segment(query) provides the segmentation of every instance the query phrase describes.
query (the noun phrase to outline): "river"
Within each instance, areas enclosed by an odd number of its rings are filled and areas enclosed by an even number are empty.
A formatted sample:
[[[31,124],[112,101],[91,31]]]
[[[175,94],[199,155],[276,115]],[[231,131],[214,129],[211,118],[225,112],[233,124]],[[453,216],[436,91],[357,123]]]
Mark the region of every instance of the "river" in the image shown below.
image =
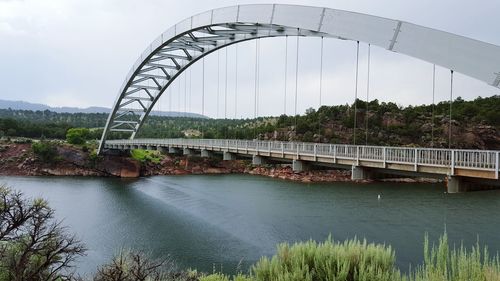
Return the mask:
[[[123,249],[139,249],[157,257],[169,256],[183,268],[196,268],[203,271],[221,270],[233,274],[237,268],[245,270],[262,255],[273,255],[276,244],[283,241],[324,240],[331,234],[336,241],[356,237],[391,245],[396,249],[397,265],[405,272],[410,264],[422,262],[424,236],[427,232],[433,241],[446,230],[452,242],[472,246],[479,237],[480,243],[488,245],[490,252],[500,251],[500,190],[458,194],[445,194],[443,185],[427,184],[396,184],[392,183],[358,184],[347,183],[317,184],[296,183],[250,175],[219,175],[215,176],[160,176],[130,180],[106,178],[42,177],[0,177],[0,182],[21,191],[28,196],[45,198],[56,211],[57,218],[81,239],[89,249],[78,265],[78,273],[87,274],[95,271],[97,266],[109,260],[113,254]]]

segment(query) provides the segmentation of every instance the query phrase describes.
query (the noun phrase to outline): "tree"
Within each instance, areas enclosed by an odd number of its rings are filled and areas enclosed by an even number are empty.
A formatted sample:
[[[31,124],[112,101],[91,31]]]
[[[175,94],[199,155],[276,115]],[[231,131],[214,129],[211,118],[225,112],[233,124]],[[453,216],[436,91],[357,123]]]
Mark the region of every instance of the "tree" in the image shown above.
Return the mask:
[[[86,128],[69,128],[66,134],[66,139],[68,143],[78,145],[82,145],[86,143],[90,136],[90,130]]]
[[[46,281],[71,280],[73,275],[70,271],[73,263],[77,257],[84,255],[85,249],[82,243],[73,235],[69,235],[64,227],[54,219],[54,211],[50,208],[45,200],[39,199],[28,200],[24,198],[22,193],[13,191],[5,187],[0,187],[0,281],[9,280],[15,281],[40,280]]]
[[[57,149],[55,144],[51,142],[43,140],[42,141],[36,142],[32,144],[32,148],[33,152],[38,159],[44,162],[49,163],[54,162],[57,158]]]

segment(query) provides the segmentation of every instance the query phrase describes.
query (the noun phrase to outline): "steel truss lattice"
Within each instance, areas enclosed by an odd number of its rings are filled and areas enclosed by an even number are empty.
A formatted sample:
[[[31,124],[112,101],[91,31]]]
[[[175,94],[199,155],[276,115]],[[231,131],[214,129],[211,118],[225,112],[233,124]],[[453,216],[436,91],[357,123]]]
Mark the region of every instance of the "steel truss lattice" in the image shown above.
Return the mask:
[[[460,36],[396,20],[325,8],[285,5],[242,5],[214,10],[194,16],[178,24],[165,32],[148,47],[133,66],[120,90],[105,127],[99,148],[99,154],[105,148],[104,144],[110,132],[127,132],[134,138],[160,97],[179,75],[196,62],[205,56],[222,48],[245,41],[259,38],[289,36],[327,37],[364,42],[385,48],[390,51],[403,53],[456,71],[483,81],[495,87],[500,87],[500,47]]]

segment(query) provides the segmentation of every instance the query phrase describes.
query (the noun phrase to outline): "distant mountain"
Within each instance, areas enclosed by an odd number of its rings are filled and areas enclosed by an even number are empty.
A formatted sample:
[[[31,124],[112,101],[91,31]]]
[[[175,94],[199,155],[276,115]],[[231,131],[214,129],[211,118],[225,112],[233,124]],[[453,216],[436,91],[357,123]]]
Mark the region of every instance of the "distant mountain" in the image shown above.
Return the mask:
[[[25,101],[14,101],[4,100],[0,99],[0,109],[26,110],[37,111],[43,111],[47,110],[58,113],[108,113],[111,111],[110,108],[100,107],[76,108],[78,107],[52,107],[44,104],[24,102]],[[208,118],[208,117],[195,113],[190,113],[167,111],[153,111],[152,115],[158,116],[179,117],[187,117],[204,118]]]

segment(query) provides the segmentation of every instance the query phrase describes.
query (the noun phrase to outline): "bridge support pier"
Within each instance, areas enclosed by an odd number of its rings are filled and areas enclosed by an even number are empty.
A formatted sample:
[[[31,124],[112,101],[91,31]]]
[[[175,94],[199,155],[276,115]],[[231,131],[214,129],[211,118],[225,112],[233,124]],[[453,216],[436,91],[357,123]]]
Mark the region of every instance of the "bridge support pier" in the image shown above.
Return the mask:
[[[186,156],[192,156],[194,155],[194,151],[192,149],[188,148],[183,148],[183,155]]]
[[[309,166],[306,162],[299,160],[293,160],[292,165],[293,172],[301,172],[309,170],[310,167]]]
[[[168,152],[168,149],[164,147],[158,146],[157,148],[157,152],[158,150],[160,153],[164,153],[163,154]]]
[[[232,153],[226,151],[224,152],[223,153],[223,161],[237,160],[236,159],[236,155]]]
[[[458,193],[465,192],[467,191],[467,187],[462,178],[461,177],[453,176],[449,176],[448,175],[446,184],[447,188],[447,193]]]
[[[253,155],[252,160],[252,165],[263,165],[267,164],[267,159],[265,157],[257,155]]]
[[[213,155],[214,154],[210,151],[205,149],[202,149],[201,152],[201,157],[204,158],[211,158]]]
[[[371,178],[371,172],[369,171],[365,168],[357,166],[352,166],[351,180],[367,180]]]
[[[179,149],[174,147],[169,147],[168,149],[168,153],[171,154],[177,154],[179,153]]]

